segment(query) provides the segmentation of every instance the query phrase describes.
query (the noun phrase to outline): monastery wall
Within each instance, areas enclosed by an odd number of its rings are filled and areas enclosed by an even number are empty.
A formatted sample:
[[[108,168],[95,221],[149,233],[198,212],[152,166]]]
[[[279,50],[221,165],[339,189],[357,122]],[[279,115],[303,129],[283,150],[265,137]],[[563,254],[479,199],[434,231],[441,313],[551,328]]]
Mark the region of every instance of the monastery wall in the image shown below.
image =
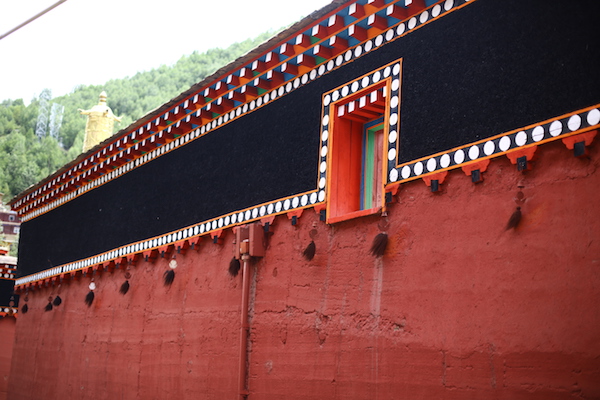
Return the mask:
[[[589,158],[576,158],[559,141],[539,147],[531,170],[523,174],[506,158],[493,159],[484,175],[484,182],[476,185],[460,170],[450,171],[439,193],[433,193],[421,180],[402,185],[389,208],[388,217],[371,216],[327,226],[312,209],[304,210],[295,227],[284,214],[274,220],[265,257],[254,263],[250,297],[249,399],[395,399],[399,398],[488,399],[552,399],[600,397],[600,316],[597,305],[600,291],[599,145],[591,145]],[[130,290],[123,296],[118,289],[125,280],[123,269],[96,275],[95,300],[89,309],[84,303],[91,277],[82,277],[61,286],[62,304],[45,313],[48,297],[57,295],[57,287],[29,292],[28,313],[19,316],[8,399],[154,399],[177,398],[230,399],[237,397],[242,274],[233,279],[227,272],[232,255],[234,234],[227,229],[221,245],[205,239],[198,248],[176,256],[178,266],[172,287],[163,287],[163,274],[168,268],[168,258],[140,262],[131,269]],[[523,218],[517,229],[505,231],[519,186],[524,186]],[[377,259],[368,253],[373,238],[384,229],[390,238],[385,256]],[[308,233],[316,226],[316,255],[310,263],[301,256],[310,239]]]

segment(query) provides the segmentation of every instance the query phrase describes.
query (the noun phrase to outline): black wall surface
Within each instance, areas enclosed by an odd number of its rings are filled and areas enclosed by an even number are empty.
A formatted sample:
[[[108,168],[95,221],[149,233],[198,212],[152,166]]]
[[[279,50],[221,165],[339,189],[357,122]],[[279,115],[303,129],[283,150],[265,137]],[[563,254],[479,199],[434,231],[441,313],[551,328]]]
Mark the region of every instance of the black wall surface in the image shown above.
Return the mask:
[[[0,307],[9,307],[10,300],[13,296],[14,282],[13,280],[4,279],[0,279]],[[18,307],[18,303],[19,297],[18,295],[14,295],[14,307]]]
[[[129,243],[158,235],[240,209],[316,188],[321,94],[398,58],[403,58],[402,106],[399,158],[402,163],[589,106],[600,102],[600,42],[597,28],[600,0],[478,0],[473,3],[384,46],[169,154],[165,155],[46,214],[22,224],[19,257],[19,272],[21,276],[97,254]]]

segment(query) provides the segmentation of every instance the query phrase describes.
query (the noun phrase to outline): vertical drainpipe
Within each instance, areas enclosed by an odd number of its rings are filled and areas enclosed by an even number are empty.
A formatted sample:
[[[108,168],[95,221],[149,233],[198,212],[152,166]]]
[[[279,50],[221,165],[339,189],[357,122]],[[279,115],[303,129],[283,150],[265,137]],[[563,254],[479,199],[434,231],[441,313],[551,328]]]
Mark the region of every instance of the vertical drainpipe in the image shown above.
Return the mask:
[[[246,400],[249,393],[247,386],[248,367],[247,362],[248,357],[247,350],[247,343],[249,330],[248,315],[249,296],[250,284],[250,278],[249,274],[250,270],[249,265],[250,256],[247,247],[241,246],[242,251],[242,271],[243,275],[242,292],[241,317],[240,335],[239,378],[238,382],[239,388],[239,400]]]

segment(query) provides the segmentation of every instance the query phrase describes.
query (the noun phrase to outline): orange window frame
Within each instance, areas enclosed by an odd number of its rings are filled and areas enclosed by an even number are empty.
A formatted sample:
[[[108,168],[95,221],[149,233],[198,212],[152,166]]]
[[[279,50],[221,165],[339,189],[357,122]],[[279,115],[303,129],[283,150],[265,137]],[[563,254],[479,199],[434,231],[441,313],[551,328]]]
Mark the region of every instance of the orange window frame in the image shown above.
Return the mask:
[[[327,178],[328,185],[326,197],[327,201],[326,222],[331,224],[380,212],[385,206],[384,186],[387,171],[383,155],[387,153],[386,143],[389,114],[389,88],[391,79],[386,79],[358,91],[354,95],[332,103],[330,107],[330,151],[328,159]],[[374,169],[376,175],[373,179],[372,189],[375,199],[372,203],[372,207],[366,208],[362,204],[364,191],[360,187],[370,183],[364,175],[363,165],[366,157],[365,150],[374,152],[372,157],[376,163]],[[365,145],[366,127],[371,121],[383,119],[382,129],[374,149]]]

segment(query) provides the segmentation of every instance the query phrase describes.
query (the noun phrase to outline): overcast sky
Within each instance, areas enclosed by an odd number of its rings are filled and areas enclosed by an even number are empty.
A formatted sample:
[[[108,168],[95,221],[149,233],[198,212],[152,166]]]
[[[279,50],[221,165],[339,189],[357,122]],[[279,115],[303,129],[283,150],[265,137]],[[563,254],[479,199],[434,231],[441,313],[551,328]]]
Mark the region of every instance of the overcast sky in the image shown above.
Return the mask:
[[[0,100],[23,98],[27,103],[45,88],[51,88],[53,97],[70,93],[76,85],[101,84],[111,79],[132,76],[137,72],[175,63],[181,56],[217,47],[223,48],[235,42],[254,37],[267,30],[280,28],[294,22],[331,2],[327,0],[175,0],[160,1],[106,0],[101,1],[81,0],[68,0],[48,13],[0,41]],[[59,0],[0,0],[0,34],[3,34]]]

